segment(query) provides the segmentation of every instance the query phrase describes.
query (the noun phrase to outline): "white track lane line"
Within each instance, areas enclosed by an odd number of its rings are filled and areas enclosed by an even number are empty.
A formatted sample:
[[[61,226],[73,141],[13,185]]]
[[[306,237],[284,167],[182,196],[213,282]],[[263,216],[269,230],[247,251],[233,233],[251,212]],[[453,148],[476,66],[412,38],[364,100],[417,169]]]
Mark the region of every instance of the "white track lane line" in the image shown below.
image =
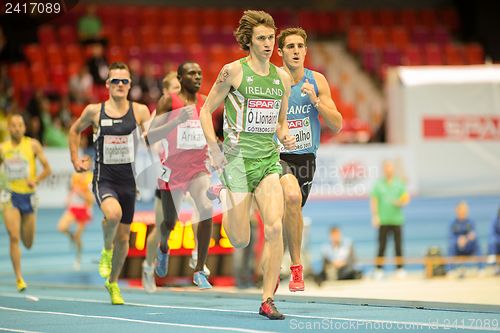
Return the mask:
[[[475,330],[482,331],[495,331],[500,332],[500,327],[493,327],[489,328],[481,326],[458,324],[461,323],[466,323],[466,320],[456,320],[457,324],[452,324],[453,320],[446,320],[450,323],[440,323],[445,320],[433,319],[426,322],[420,321],[402,321],[388,320],[366,319],[339,317],[309,316],[305,315],[283,314],[288,317],[307,319],[330,320],[357,322],[359,327],[363,323],[389,324],[396,325],[408,325],[408,327],[428,328],[435,329],[439,328],[450,329]],[[237,313],[256,314],[256,311],[225,309],[220,309],[184,306],[156,305],[126,302],[126,305],[149,308],[170,309],[177,309],[194,310],[212,312],[226,312]],[[105,301],[89,299],[84,299],[64,297],[52,296],[38,296],[42,299],[46,299],[60,301],[69,301],[91,303],[109,304],[109,301]],[[0,293],[0,296],[22,298],[19,294],[11,293]],[[474,320],[474,322],[480,323],[482,321]]]
[[[144,324],[156,325],[163,326],[169,326],[199,329],[221,331],[227,331],[249,333],[258,333],[262,332],[269,333],[275,333],[272,331],[253,330],[241,328],[229,327],[213,326],[195,325],[175,323],[161,322],[152,321],[140,320],[118,317],[106,316],[90,315],[86,315],[71,313],[59,312],[47,311],[29,310],[14,308],[0,306],[0,310],[37,314],[52,315],[67,316],[71,317],[88,318],[110,320],[129,322]]]
[[[7,328],[0,327],[0,331],[14,332],[19,333],[42,333],[38,331],[30,331],[17,329]]]

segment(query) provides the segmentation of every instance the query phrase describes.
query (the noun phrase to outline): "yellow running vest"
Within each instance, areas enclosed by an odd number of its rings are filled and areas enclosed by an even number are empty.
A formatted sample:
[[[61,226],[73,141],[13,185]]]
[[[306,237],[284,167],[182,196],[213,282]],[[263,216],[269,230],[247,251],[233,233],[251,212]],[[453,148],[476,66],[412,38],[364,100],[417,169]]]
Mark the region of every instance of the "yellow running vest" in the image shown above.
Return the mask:
[[[7,187],[10,191],[23,194],[33,193],[34,189],[28,186],[27,179],[35,179],[36,175],[36,164],[35,155],[32,146],[31,138],[27,137],[23,137],[18,145],[14,146],[11,140],[4,142],[2,145],[3,164],[5,175],[7,179]]]

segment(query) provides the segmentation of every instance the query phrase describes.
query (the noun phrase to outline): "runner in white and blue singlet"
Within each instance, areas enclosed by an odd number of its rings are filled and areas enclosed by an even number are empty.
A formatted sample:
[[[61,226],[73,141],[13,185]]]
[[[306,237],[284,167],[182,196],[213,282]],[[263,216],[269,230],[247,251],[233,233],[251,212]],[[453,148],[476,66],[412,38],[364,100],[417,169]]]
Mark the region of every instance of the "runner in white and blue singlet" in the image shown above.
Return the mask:
[[[300,256],[303,226],[302,207],[306,201],[311,187],[315,169],[316,152],[319,146],[320,138],[320,131],[319,114],[332,131],[338,132],[342,126],[342,116],[338,111],[331,97],[329,85],[324,76],[317,72],[304,68],[304,62],[307,51],[307,33],[301,28],[289,28],[282,31],[278,37],[278,53],[283,59],[284,68],[292,78],[292,85],[287,114],[289,133],[296,137],[296,147],[292,150],[286,150],[282,148],[280,157],[283,170],[283,174],[280,180],[283,190],[285,201],[285,211],[283,221],[283,225],[292,263],[289,291],[304,291],[303,269]]]

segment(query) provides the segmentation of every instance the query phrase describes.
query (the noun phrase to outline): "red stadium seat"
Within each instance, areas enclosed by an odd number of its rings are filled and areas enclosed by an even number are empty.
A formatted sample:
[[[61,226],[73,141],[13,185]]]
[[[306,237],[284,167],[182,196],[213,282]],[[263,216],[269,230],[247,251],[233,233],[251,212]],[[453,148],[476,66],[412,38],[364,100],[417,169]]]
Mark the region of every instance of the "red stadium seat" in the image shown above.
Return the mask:
[[[477,64],[484,64],[485,61],[484,56],[484,51],[481,45],[476,43],[469,43],[471,44],[466,44],[464,48],[464,52],[465,62],[470,65]]]
[[[347,43],[348,49],[352,52],[358,52],[360,49],[365,43],[367,39],[367,38],[366,34],[362,27],[357,26],[353,26],[348,30],[347,35]]]
[[[428,65],[443,65],[444,61],[442,55],[442,51],[437,44],[431,43],[430,44],[426,44],[423,49],[425,64]]]
[[[385,27],[391,27],[397,24],[397,19],[396,15],[397,15],[395,11],[391,9],[383,9],[375,13],[378,18],[377,21],[378,19],[379,24]]]
[[[419,66],[424,64],[424,60],[420,51],[420,49],[417,45],[413,44],[409,44],[407,48],[403,50],[402,63],[402,65],[409,66]]]
[[[152,26],[156,28],[157,29],[162,26],[161,25],[161,11],[156,7],[144,7],[146,8],[140,10],[139,13],[140,16],[141,26]]]
[[[61,44],[66,45],[71,44],[78,43],[78,38],[76,29],[74,26],[66,25],[64,26],[63,26],[58,29],[59,41]]]
[[[55,31],[53,26],[48,25],[44,25],[39,27],[37,31],[38,39],[41,45],[46,45],[56,43],[58,42]]]
[[[369,29],[368,32],[369,35],[367,41],[371,46],[379,50],[384,48],[388,44],[387,35],[387,31],[383,28],[379,26],[374,26]]]
[[[172,7],[167,7],[160,10],[160,25],[163,29],[165,27],[170,27],[176,29],[180,26],[182,18],[183,17],[179,14],[181,13],[181,9],[180,8]]]
[[[407,48],[410,42],[409,38],[408,33],[404,26],[396,26],[389,28],[389,33],[388,31],[390,42],[393,46],[402,51]]]
[[[160,44],[164,47],[169,47],[173,45],[178,45],[179,43],[179,34],[178,29],[175,28],[169,25],[160,28],[159,33],[160,40]]]
[[[37,44],[29,44],[24,47],[24,53],[27,59],[30,63],[39,63],[43,64],[45,61],[43,53],[43,49]]]
[[[60,48],[58,44],[50,44],[43,48],[45,55],[46,62],[49,67],[63,66],[65,62],[64,57],[63,50],[64,49]]]
[[[407,31],[413,31],[413,30],[416,26],[420,25],[420,21],[417,15],[417,14],[416,10],[412,9],[403,9],[405,10],[401,10],[399,16],[400,20],[400,24],[406,27]]]
[[[18,62],[20,63],[16,63],[9,65],[8,69],[9,77],[11,78],[13,86],[15,91],[20,91],[24,88],[30,85],[28,65],[25,63]]]
[[[444,45],[444,54],[445,64],[448,65],[465,65],[462,48],[458,46],[451,43]]]
[[[78,63],[82,64],[83,62],[83,51],[80,45],[78,44],[66,44],[64,48],[63,47],[64,52],[65,60],[68,63]]]
[[[438,18],[438,11],[434,9],[424,9],[419,12],[420,20],[421,24],[429,29],[433,29],[437,26]]]

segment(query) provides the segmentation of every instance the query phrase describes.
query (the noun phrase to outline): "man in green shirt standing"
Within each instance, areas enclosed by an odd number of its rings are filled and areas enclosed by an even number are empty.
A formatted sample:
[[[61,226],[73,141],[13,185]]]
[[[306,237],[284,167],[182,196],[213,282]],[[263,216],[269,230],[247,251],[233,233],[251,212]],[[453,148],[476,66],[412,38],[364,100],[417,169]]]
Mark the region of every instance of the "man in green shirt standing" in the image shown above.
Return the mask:
[[[374,228],[378,229],[378,253],[376,261],[377,265],[377,269],[375,272],[375,278],[380,279],[384,275],[382,270],[384,261],[384,257],[387,240],[389,234],[393,234],[394,238],[396,256],[397,272],[397,277],[404,277],[406,273],[403,269],[402,236],[402,227],[404,223],[404,217],[402,208],[409,203],[410,197],[407,191],[405,183],[394,174],[394,164],[390,159],[383,162],[383,170],[384,176],[380,179],[376,181],[371,193],[371,203],[372,224]]]

